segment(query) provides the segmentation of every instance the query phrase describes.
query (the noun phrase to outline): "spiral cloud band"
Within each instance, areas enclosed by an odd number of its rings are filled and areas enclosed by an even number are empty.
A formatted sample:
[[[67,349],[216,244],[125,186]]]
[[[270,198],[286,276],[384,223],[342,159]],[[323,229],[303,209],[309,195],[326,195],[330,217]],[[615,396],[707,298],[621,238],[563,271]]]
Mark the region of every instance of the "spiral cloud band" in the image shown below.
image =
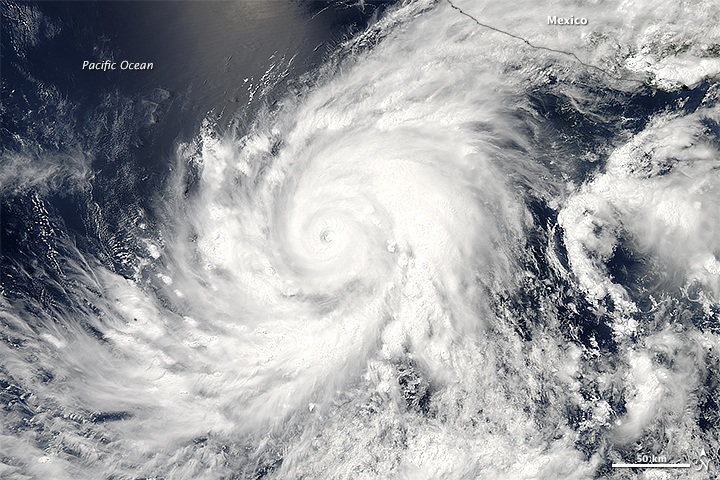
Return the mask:
[[[297,56],[272,53],[261,79],[239,79],[248,101],[227,126],[223,112],[204,113],[190,136],[173,138],[164,167],[134,172],[120,145],[133,142],[141,152],[145,136],[120,136],[133,120],[155,125],[174,95],[158,88],[149,100],[135,102],[105,91],[100,115],[58,102],[57,129],[25,129],[17,148],[3,150],[1,176],[6,254],[3,270],[0,382],[5,415],[0,421],[0,476],[19,478],[538,479],[629,478],[616,465],[639,457],[686,465],[681,474],[711,475],[709,464],[718,465],[718,299],[720,295],[720,200],[717,59],[706,17],[718,19],[718,8],[709,2],[692,11],[678,7],[676,20],[661,20],[654,4],[606,2],[603,7],[527,2],[516,12],[492,3],[417,1],[384,6],[361,31],[346,36],[311,72],[288,80]],[[56,33],[37,10],[7,7],[5,16],[21,16],[37,29],[12,31],[14,49],[40,42],[27,31]],[[575,19],[571,29],[547,24],[550,16]],[[94,121],[78,128],[81,113]],[[45,97],[62,98],[48,86]],[[50,134],[55,153],[43,141]]]

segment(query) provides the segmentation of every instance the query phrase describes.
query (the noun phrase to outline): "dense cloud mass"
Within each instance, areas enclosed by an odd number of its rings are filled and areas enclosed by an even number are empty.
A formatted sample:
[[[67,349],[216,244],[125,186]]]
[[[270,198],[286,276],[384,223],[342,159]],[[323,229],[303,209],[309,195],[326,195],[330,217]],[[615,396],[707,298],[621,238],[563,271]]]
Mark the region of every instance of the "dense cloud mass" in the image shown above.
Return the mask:
[[[71,96],[57,72],[38,68],[40,48],[62,40],[79,20],[68,11],[24,3],[3,5],[4,37],[19,86],[2,81],[5,106],[0,181],[3,250],[0,337],[0,477],[12,479],[268,478],[407,479],[714,478],[718,470],[720,215],[719,7],[713,2],[646,4],[639,2],[526,2],[518,6],[468,1],[335,6],[361,17],[329,35],[327,51],[291,36],[284,47],[207,40],[208,31],[233,36],[219,26],[190,28],[209,11],[236,27],[278,17],[286,23],[271,35],[303,35],[327,14],[278,3],[178,7],[177,21],[198,37],[181,48],[215,51],[220,67],[198,66],[199,74],[176,73],[186,90],[171,89],[171,80],[145,75],[136,95],[123,90],[128,73],[82,71],[79,56],[73,72],[75,85],[100,84],[98,95]],[[615,468],[613,463],[686,463],[684,468]],[[116,54],[104,39],[93,46],[94,63]],[[587,19],[587,25],[548,25],[552,15]],[[162,75],[163,58],[134,58],[154,65],[150,75]]]

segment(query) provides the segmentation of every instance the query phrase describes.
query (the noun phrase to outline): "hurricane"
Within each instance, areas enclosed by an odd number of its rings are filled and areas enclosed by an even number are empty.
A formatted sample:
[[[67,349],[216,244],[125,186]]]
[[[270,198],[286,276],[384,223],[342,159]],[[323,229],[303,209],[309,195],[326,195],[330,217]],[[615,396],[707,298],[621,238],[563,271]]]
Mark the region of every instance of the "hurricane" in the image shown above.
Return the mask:
[[[9,2],[2,7],[6,58],[0,175],[2,206],[2,297],[0,305],[0,477],[11,479],[473,479],[714,478],[718,470],[720,239],[720,115],[718,6],[712,2],[520,2],[517,7],[494,2],[420,0],[382,3],[224,2],[172,2],[163,13],[151,2],[137,2],[138,13],[170,25],[163,33],[190,41],[132,45],[135,58],[121,57],[113,33],[98,37],[101,26],[76,30],[86,19],[77,6]],[[77,95],[62,84],[63,70],[40,69],[42,51],[72,36],[96,38],[91,55],[70,68]],[[162,75],[163,54],[179,48],[197,70]],[[84,71],[82,62],[152,64],[144,72]],[[94,6],[96,18],[120,18],[128,5]]]

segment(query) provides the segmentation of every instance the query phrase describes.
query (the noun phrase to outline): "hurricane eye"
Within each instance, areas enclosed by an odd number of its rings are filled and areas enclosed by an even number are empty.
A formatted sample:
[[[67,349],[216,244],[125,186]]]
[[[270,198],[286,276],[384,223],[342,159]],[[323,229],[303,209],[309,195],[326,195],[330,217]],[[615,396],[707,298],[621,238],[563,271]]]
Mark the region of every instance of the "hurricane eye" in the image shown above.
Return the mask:
[[[325,243],[332,243],[334,240],[334,232],[327,230],[326,230],[321,233],[321,240]]]

